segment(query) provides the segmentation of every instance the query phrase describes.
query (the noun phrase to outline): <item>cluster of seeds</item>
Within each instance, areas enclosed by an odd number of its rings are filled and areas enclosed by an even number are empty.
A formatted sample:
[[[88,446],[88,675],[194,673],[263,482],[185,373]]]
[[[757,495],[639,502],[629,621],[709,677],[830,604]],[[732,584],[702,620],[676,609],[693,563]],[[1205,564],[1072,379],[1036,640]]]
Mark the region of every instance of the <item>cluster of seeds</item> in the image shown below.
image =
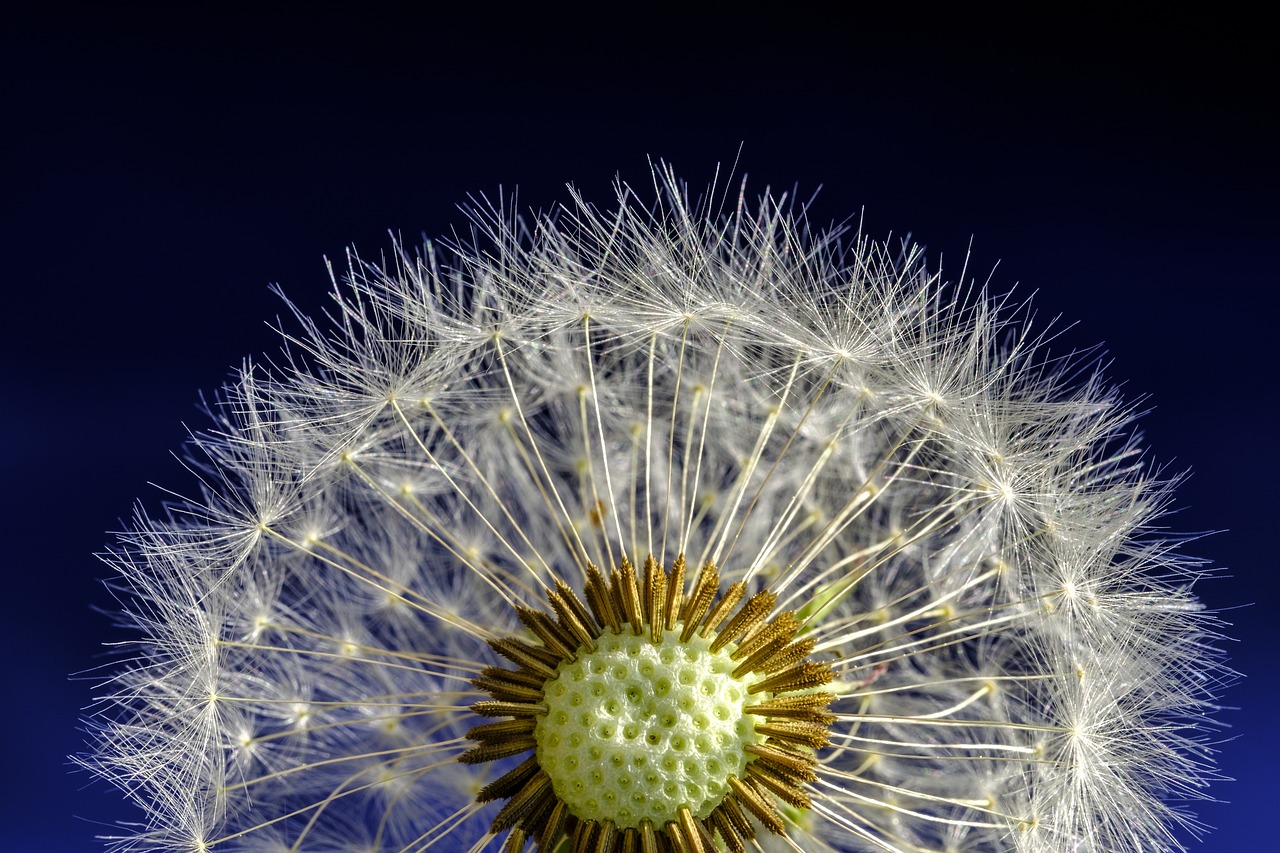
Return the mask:
[[[553,614],[522,608],[518,615],[540,644],[509,637],[490,644],[517,669],[489,668],[473,683],[493,697],[472,707],[478,715],[509,719],[473,727],[466,736],[480,743],[459,759],[476,764],[531,751],[535,754],[479,792],[478,801],[509,800],[493,820],[493,833],[510,830],[506,851],[516,853],[533,841],[538,851],[552,851],[562,839],[572,839],[571,850],[595,853],[710,853],[718,834],[729,851],[743,851],[759,825],[776,834],[786,834],[778,800],[798,808],[810,807],[805,785],[815,779],[815,751],[825,746],[832,718],[825,709],[835,696],[817,690],[834,677],[829,666],[808,660],[814,641],[794,639],[802,624],[788,611],[768,620],[777,596],[765,590],[743,601],[746,584],[732,584],[719,597],[719,571],[708,562],[686,595],[683,556],[667,571],[650,557],[641,580],[626,558],[607,580],[594,565],[588,570],[585,605],[563,580],[546,593]]]

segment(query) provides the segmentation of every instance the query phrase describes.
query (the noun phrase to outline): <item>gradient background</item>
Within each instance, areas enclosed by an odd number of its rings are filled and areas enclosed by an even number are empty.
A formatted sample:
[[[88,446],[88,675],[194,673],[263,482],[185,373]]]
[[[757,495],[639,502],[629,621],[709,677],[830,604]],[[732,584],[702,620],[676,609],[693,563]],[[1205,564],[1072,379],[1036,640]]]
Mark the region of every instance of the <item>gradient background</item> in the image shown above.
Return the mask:
[[[1197,850],[1274,850],[1280,618],[1270,607],[1276,589],[1277,397],[1277,64],[1267,28],[1256,21],[1198,17],[1143,3],[1132,19],[1087,13],[1046,26],[1002,15],[926,18],[921,10],[863,13],[853,29],[812,12],[743,19],[736,12],[694,21],[650,6],[621,23],[606,18],[407,16],[400,12],[231,13],[223,4],[171,12],[90,12],[48,4],[0,23],[2,312],[0,397],[0,480],[4,485],[4,672],[0,851],[93,851],[104,822],[131,817],[110,789],[68,769],[65,755],[82,748],[77,719],[93,684],[68,676],[107,661],[100,643],[122,637],[110,624],[104,567],[93,557],[137,500],[156,508],[163,495],[153,482],[184,491],[191,480],[172,456],[190,425],[203,427],[197,393],[215,390],[242,357],[278,351],[267,322],[284,309],[267,285],[275,282],[308,311],[324,305],[326,256],[340,261],[348,243],[371,255],[388,246],[388,228],[412,242],[462,223],[455,207],[469,192],[518,193],[524,209],[566,201],[566,181],[607,205],[615,174],[644,188],[648,157],[668,159],[694,187],[710,182],[718,162],[749,176],[748,191],[821,188],[810,217],[821,224],[860,212],[872,236],[910,233],[955,275],[973,236],[971,274],[1036,297],[1039,318],[1064,317],[1055,352],[1103,343],[1130,396],[1151,395],[1141,424],[1156,459],[1192,473],[1169,524],[1181,532],[1220,531],[1189,546],[1224,572],[1200,592],[1232,625],[1234,665],[1249,677],[1225,693],[1222,772],[1239,780],[1213,789],[1222,802],[1198,810],[1219,831]]]

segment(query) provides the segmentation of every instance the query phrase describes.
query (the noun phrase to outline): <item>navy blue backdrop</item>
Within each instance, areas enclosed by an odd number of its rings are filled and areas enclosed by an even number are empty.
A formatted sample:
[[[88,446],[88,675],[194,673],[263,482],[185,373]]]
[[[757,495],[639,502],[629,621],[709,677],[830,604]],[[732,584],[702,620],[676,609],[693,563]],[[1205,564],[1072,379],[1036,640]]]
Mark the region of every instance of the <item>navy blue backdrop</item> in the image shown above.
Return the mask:
[[[1239,781],[1214,789],[1228,803],[1201,806],[1200,815],[1219,830],[1200,850],[1267,850],[1274,839],[1277,682],[1275,584],[1276,392],[1277,65],[1259,24],[1155,11],[1141,18],[1057,20],[1050,30],[1026,20],[870,16],[854,26],[816,17],[680,20],[652,8],[630,20],[550,19],[543,12],[469,20],[383,11],[232,14],[224,8],[101,14],[51,6],[7,20],[0,52],[4,316],[0,347],[0,491],[4,505],[4,797],[0,798],[0,851],[94,851],[102,823],[131,817],[112,791],[70,770],[64,756],[82,747],[76,721],[93,685],[68,676],[106,661],[101,643],[122,638],[102,610],[112,607],[94,556],[137,499],[156,508],[164,495],[148,482],[183,489],[190,478],[172,457],[190,424],[201,427],[197,392],[216,389],[242,357],[278,349],[266,323],[283,310],[271,282],[309,310],[324,305],[325,256],[339,260],[349,243],[372,255],[388,245],[389,228],[412,242],[451,229],[468,192],[518,192],[521,206],[544,208],[567,199],[566,181],[607,202],[615,175],[645,185],[648,157],[667,159],[695,186],[736,161],[750,188],[820,190],[811,217],[821,223],[865,211],[865,228],[876,237],[909,232],[956,274],[972,237],[971,273],[1036,296],[1040,317],[1064,316],[1061,351],[1103,342],[1129,395],[1151,395],[1142,426],[1156,458],[1192,472],[1170,523],[1183,532],[1220,531],[1190,545],[1227,574],[1200,591],[1232,624],[1234,664],[1250,678],[1226,693],[1221,768]]]

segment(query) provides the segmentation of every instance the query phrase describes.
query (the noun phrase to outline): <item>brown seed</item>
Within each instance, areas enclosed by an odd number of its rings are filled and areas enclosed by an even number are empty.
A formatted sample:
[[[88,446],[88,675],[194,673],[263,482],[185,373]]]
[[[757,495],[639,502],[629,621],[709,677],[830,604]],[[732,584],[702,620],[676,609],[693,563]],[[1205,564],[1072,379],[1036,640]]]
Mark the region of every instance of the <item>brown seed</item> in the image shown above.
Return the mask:
[[[751,597],[719,633],[709,648],[713,654],[759,625],[776,604],[777,596],[769,591],[763,591]]]

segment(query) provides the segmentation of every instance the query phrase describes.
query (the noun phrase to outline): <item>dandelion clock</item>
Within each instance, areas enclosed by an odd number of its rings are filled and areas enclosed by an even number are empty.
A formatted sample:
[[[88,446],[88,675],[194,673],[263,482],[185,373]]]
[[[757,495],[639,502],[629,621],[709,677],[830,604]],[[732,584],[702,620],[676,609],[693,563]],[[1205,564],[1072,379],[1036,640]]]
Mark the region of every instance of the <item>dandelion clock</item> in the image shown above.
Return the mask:
[[[107,841],[118,851],[325,853],[699,853],[757,851],[944,853],[1181,850],[1175,830],[1194,821],[1180,809],[1211,777],[1206,719],[1223,676],[1210,618],[1191,589],[1200,573],[1157,526],[1171,494],[1131,434],[1134,411],[1088,362],[1052,357],[1024,311],[963,283],[948,286],[913,245],[881,244],[855,231],[811,232],[801,213],[777,198],[693,197],[662,167],[647,195],[622,186],[610,207],[577,197],[556,215],[526,220],[491,205],[471,209],[471,238],[350,260],[335,271],[330,315],[286,323],[284,356],[240,371],[187,453],[201,487],[158,514],[139,514],[108,555],[132,644],[89,719],[95,742],[82,762],[124,792],[143,814]]]

